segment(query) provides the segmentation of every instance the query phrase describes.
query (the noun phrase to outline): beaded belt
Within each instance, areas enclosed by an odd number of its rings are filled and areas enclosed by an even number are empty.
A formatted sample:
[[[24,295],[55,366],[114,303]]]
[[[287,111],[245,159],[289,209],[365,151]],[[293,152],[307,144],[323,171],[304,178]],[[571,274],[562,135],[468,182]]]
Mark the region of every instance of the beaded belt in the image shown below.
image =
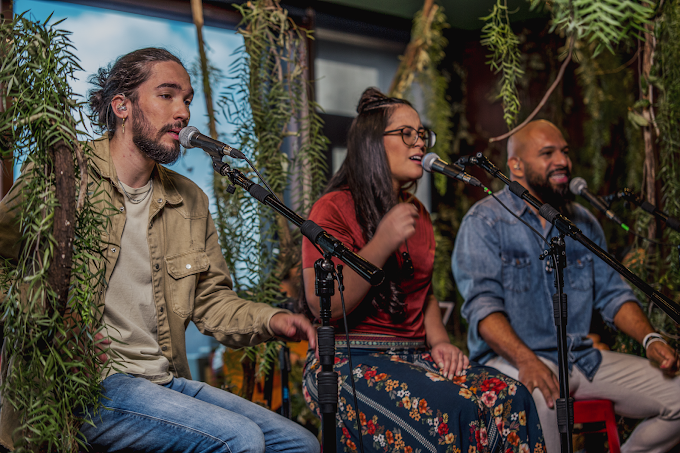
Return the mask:
[[[400,348],[426,348],[425,340],[409,339],[395,336],[379,334],[363,333],[349,333],[350,343],[350,347],[383,349]],[[347,347],[347,340],[345,334],[335,334],[335,346],[344,348]]]

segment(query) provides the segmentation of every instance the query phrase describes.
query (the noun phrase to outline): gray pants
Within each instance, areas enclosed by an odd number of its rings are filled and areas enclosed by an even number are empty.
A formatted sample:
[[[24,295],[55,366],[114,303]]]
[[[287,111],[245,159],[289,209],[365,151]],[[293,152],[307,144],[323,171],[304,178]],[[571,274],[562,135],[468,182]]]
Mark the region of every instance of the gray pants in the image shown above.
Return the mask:
[[[635,356],[608,351],[602,351],[602,362],[593,380],[589,381],[577,367],[573,367],[569,377],[570,393],[576,400],[595,399],[607,399],[613,401],[615,413],[626,417],[644,419],[633,432],[622,448],[622,453],[643,452],[665,452],[680,441],[680,377],[670,378],[666,377],[646,359]],[[548,453],[560,453],[560,440],[555,409],[548,408],[541,391],[535,388],[533,395],[543,430]],[[495,368],[513,378],[517,379],[519,371],[502,358],[497,357],[489,361],[485,365]],[[541,359],[558,377],[558,366],[549,360]]]

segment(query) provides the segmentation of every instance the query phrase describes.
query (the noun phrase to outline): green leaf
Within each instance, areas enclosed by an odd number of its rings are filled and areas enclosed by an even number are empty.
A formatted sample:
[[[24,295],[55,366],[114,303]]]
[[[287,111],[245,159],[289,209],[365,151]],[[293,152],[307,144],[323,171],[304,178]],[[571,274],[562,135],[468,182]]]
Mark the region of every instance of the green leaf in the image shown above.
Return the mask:
[[[633,124],[639,127],[645,127],[649,126],[649,123],[642,115],[632,110],[628,112],[628,118],[631,122]]]

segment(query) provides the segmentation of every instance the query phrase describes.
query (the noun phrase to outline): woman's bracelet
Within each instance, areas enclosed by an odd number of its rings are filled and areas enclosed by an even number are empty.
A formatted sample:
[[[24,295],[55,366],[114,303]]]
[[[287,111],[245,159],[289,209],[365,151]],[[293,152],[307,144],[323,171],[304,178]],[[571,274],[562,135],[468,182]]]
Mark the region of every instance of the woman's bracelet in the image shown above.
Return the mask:
[[[664,338],[658,333],[654,332],[653,332],[646,335],[643,340],[642,343],[644,350],[646,351],[648,347],[651,343],[659,341],[665,343],[663,344],[668,344]]]

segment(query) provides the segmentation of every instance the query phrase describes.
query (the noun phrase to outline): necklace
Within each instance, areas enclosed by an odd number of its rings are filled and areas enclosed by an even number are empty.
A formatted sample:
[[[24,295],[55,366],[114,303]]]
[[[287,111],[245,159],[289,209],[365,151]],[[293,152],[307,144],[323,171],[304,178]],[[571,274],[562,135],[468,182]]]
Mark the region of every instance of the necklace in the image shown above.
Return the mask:
[[[152,192],[153,188],[153,179],[150,179],[150,186],[149,188],[142,198],[134,199],[132,197],[126,190],[124,185],[119,179],[119,184],[125,195],[130,202],[134,204],[138,204],[144,201],[151,192]]]

